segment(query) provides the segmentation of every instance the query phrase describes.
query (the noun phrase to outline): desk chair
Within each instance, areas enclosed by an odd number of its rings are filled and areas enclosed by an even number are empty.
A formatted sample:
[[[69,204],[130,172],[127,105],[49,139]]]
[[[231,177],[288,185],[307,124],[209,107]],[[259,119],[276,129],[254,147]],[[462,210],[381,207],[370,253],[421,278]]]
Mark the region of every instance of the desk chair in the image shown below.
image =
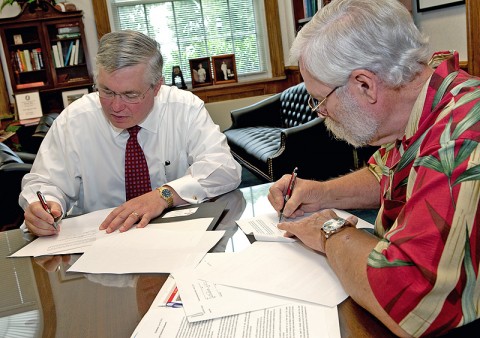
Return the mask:
[[[35,154],[37,153],[40,146],[48,131],[52,125],[55,119],[58,117],[59,113],[48,113],[50,114],[43,115],[40,119],[38,124],[33,131],[26,131],[25,134],[20,142],[24,151]]]
[[[26,173],[30,172],[35,155],[34,154],[15,152],[3,143],[0,143],[0,187],[1,191],[0,196],[0,204],[2,208],[2,212],[0,214],[0,231],[18,228],[22,223],[24,219],[24,211],[18,204],[18,199],[21,189],[21,180]]]

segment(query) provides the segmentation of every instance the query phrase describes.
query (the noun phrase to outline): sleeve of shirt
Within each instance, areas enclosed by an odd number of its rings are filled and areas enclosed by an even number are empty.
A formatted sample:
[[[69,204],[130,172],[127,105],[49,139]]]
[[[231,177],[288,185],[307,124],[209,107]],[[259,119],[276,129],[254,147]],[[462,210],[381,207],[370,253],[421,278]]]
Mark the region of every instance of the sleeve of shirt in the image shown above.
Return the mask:
[[[205,200],[228,192],[237,188],[241,180],[241,167],[231,154],[225,135],[221,133],[218,126],[212,120],[202,101],[195,97],[191,107],[192,112],[188,114],[186,140],[189,162],[189,166],[184,176],[167,183],[185,200],[190,203],[199,203]]]
[[[60,125],[64,123],[63,117],[59,116],[54,122],[43,141],[36,156],[31,172],[25,175],[22,181],[22,191],[19,197],[19,203],[22,208],[26,209],[30,203],[37,201],[36,191],[41,190],[48,200],[56,201],[60,204],[64,213],[69,210],[73,202],[77,199],[81,180],[76,178],[79,176],[77,172],[78,162],[73,151],[66,151],[66,146],[67,142],[65,129]]]

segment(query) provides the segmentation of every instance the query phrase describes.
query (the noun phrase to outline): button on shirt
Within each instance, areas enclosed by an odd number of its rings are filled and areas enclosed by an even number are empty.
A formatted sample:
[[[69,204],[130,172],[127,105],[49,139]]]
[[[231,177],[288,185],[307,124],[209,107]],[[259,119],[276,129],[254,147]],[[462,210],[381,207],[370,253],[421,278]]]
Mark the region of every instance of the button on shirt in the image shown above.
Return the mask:
[[[61,204],[64,210],[72,210],[69,214],[79,214],[117,206],[125,202],[124,169],[125,146],[129,136],[127,130],[113,127],[103,113],[97,93],[90,93],[69,105],[57,118],[41,145],[31,172],[24,177],[22,184],[23,189],[19,199],[21,207],[26,208],[29,203],[36,201],[35,191],[42,190],[45,195]],[[197,203],[235,189],[239,185],[241,177],[241,167],[232,157],[225,137],[211,119],[201,100],[189,92],[180,90],[176,87],[162,86],[155,100],[154,106],[145,120],[140,124],[142,128],[138,135],[138,140],[146,156],[153,189],[167,183],[185,200],[190,203]]]

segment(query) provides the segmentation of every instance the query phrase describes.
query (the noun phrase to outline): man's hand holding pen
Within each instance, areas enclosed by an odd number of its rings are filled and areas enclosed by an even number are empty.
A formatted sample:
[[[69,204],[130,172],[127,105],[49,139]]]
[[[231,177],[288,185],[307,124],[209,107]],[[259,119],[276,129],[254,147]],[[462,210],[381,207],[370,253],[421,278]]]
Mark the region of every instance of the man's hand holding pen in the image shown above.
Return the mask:
[[[58,223],[62,216],[62,211],[61,207],[57,202],[51,201],[47,201],[43,195],[36,193],[40,201],[31,203],[25,211],[25,223],[29,231],[33,234],[39,236],[43,236],[54,235],[59,231],[59,227]]]
[[[306,213],[314,212],[327,207],[326,205],[322,205],[323,197],[322,195],[325,191],[323,186],[325,182],[318,181],[304,180],[295,175],[293,189],[290,189],[290,194],[288,194],[289,187],[292,187],[292,179],[293,175],[286,174],[272,185],[269,190],[268,199],[276,211],[283,214],[282,220],[285,218],[294,218],[302,216]],[[289,198],[285,198],[287,194]],[[320,184],[322,187],[318,187]]]
[[[279,219],[279,223],[282,221],[284,208],[286,203],[287,203],[291,196],[293,192],[293,188],[294,189],[297,177],[297,172],[298,168],[296,167],[295,167],[290,178],[286,193],[284,197],[284,203],[280,211]]]

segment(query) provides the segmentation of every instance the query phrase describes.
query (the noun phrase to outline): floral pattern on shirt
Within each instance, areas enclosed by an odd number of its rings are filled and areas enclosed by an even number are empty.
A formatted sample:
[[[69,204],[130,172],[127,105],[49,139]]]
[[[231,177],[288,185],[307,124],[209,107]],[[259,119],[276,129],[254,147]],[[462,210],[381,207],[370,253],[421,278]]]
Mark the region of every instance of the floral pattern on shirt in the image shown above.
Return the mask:
[[[478,277],[480,258],[480,234],[478,221],[480,194],[480,79],[471,76],[459,69],[458,54],[454,53],[452,57],[438,66],[413,109],[405,135],[401,141],[382,146],[370,159],[370,169],[380,181],[382,202],[375,226],[376,234],[383,238],[369,256],[367,271],[370,284],[378,301],[390,315],[405,330],[415,336],[439,334],[472,321],[480,317],[480,281]]]

